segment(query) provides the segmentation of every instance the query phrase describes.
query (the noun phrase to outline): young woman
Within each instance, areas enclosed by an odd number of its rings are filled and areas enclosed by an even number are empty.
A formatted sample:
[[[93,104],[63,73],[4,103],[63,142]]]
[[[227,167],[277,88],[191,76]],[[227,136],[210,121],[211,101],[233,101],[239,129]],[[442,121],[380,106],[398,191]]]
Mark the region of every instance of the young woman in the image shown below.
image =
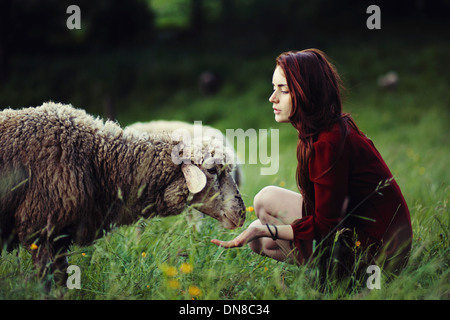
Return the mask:
[[[308,49],[303,51],[282,53],[276,60],[276,67],[273,74],[273,93],[269,99],[273,106],[276,122],[291,123],[298,131],[297,158],[297,182],[300,193],[273,186],[264,187],[254,198],[254,208],[258,219],[232,241],[211,240],[214,244],[227,248],[239,247],[248,243],[251,249],[260,254],[282,261],[296,262],[302,264],[312,262],[316,256],[327,264],[331,261],[338,261],[347,271],[354,268],[356,252],[362,253],[364,265],[375,264],[385,270],[396,273],[406,264],[411,247],[412,233],[409,210],[400,190],[385,162],[371,141],[360,131],[350,115],[342,112],[340,77],[324,53],[316,49]]]

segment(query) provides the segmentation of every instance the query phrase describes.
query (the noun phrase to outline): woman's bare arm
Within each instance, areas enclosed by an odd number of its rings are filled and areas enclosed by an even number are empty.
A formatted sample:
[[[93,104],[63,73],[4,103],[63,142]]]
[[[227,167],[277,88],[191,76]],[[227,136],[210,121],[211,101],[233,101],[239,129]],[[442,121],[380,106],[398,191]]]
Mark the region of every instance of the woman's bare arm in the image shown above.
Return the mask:
[[[249,242],[254,240],[258,238],[267,237],[272,237],[266,225],[251,225],[244,231],[232,240],[228,241],[223,241],[214,239],[210,241],[220,247],[228,248],[241,247]],[[291,225],[277,225],[278,233],[277,238],[281,240],[293,240],[293,231]],[[273,234],[275,234],[275,228],[273,225],[269,225]]]

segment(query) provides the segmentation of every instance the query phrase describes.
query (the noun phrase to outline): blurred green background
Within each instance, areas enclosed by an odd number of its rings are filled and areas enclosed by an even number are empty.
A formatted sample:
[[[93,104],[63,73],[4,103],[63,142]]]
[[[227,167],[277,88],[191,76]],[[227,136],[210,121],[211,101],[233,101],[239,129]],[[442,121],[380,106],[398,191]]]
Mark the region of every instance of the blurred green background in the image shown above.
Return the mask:
[[[122,122],[132,121],[137,117],[153,118],[170,114],[188,120],[196,119],[211,122],[219,121],[230,107],[214,105],[215,101],[227,98],[228,104],[249,93],[271,112],[265,98],[270,94],[270,82],[275,57],[283,51],[313,47],[322,49],[334,60],[349,90],[349,100],[358,94],[383,96],[377,87],[377,78],[390,71],[398,72],[400,79],[399,90],[407,90],[411,94],[428,89],[426,84],[448,85],[448,37],[449,25],[447,21],[450,4],[449,0],[421,1],[339,1],[323,0],[315,1],[281,0],[276,2],[267,0],[121,0],[111,1],[3,0],[0,5],[0,108],[38,105],[48,100],[70,103],[94,113],[118,119]],[[381,9],[381,30],[369,30],[366,26],[368,5],[378,3]],[[70,30],[66,27],[67,7],[71,4],[77,4],[81,11],[81,30]],[[217,77],[217,85],[207,98],[199,90],[199,76],[208,70]],[[208,110],[190,110],[193,99],[212,104]],[[432,97],[448,104],[448,96],[435,96],[446,93],[433,85]],[[261,123],[259,118],[250,125]],[[270,123],[272,118],[264,117]]]
[[[96,115],[116,120],[123,126],[139,121],[159,119],[193,121],[198,120],[221,129],[280,128],[280,169],[276,176],[260,176],[260,165],[244,165],[245,182],[241,189],[246,205],[251,206],[254,195],[265,185],[274,184],[295,190],[296,134],[292,126],[276,124],[268,98],[272,91],[271,79],[276,56],[282,52],[314,47],[325,51],[337,67],[346,87],[344,110],[352,113],[361,129],[374,141],[400,185],[410,208],[414,232],[413,258],[406,273],[387,290],[362,296],[372,298],[449,298],[448,269],[450,173],[448,169],[450,150],[450,49],[449,0],[382,1],[330,0],[304,1],[300,0],[78,0],[1,0],[0,5],[0,108],[36,106],[50,100],[74,105]],[[246,251],[223,253],[208,243],[211,237],[232,238],[238,231],[223,230],[210,218],[206,223],[211,230],[196,234],[184,228],[184,219],[171,218],[151,221],[150,232],[138,243],[121,242],[121,234],[128,234],[129,230],[113,233],[112,240],[100,240],[91,251],[92,257],[110,252],[105,261],[114,261],[114,255],[120,253],[122,262],[133,260],[122,247],[129,245],[136,249],[135,256],[152,245],[153,273],[163,261],[178,264],[184,259],[176,253],[185,250],[189,261],[197,263],[191,276],[200,287],[204,298],[317,298],[318,291],[298,281],[297,269],[275,263]],[[128,280],[110,275],[113,262],[100,268],[85,262],[84,269],[94,269],[80,296],[71,291],[69,298],[187,298],[187,293],[177,295],[172,291],[149,291],[147,282],[141,286],[133,282],[137,274],[144,279],[149,274],[138,270]],[[0,297],[36,297],[29,294],[29,280],[20,280],[32,268],[4,255],[0,267]],[[72,4],[79,5],[81,12],[81,30],[70,30],[66,27],[67,7]],[[381,10],[381,30],[369,30],[366,25],[368,5],[377,4]],[[398,78],[391,86],[379,82],[389,72],[394,72]],[[210,274],[211,262],[223,279],[219,281]],[[165,281],[154,280],[151,286],[164,287]],[[249,211],[246,225],[256,217]],[[158,234],[167,240],[165,244],[155,239]],[[94,275],[103,274],[102,285]],[[212,78],[212,82],[204,81],[205,74]],[[247,275],[240,273],[241,267],[248,271]],[[179,241],[173,244],[171,233]]]

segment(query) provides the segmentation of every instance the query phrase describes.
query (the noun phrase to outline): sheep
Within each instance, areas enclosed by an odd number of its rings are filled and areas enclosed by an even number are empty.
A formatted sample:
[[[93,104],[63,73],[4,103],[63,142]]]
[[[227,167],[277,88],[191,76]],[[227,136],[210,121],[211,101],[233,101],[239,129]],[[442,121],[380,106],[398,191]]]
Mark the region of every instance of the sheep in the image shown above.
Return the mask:
[[[220,77],[215,73],[207,70],[203,72],[199,75],[198,82],[199,89],[202,94],[206,96],[212,95],[216,94],[219,89],[220,89],[221,85]]]
[[[229,159],[226,160],[233,167],[232,175],[238,186],[242,187],[244,180],[244,173],[241,164],[242,162],[234,151],[229,145],[228,141],[221,131],[210,126],[195,123],[193,124],[183,121],[167,120],[153,120],[155,121],[141,122],[136,122],[126,127],[132,129],[142,132],[145,132],[149,134],[168,133],[175,139],[184,139],[187,135],[189,139],[194,139],[198,131],[204,141],[209,141],[213,139],[217,139],[217,147],[226,149]]]
[[[181,144],[167,135],[152,135],[142,134],[132,129],[123,129],[116,123],[99,119],[69,105],[49,102],[37,107],[31,107],[18,110],[6,109],[0,112],[0,245],[9,251],[21,244],[31,251],[32,258],[41,278],[51,275],[60,283],[67,277],[65,271],[68,265],[66,257],[70,245],[88,246],[115,227],[135,223],[141,219],[181,214],[188,204],[221,222],[223,227],[231,229],[242,226],[245,218],[245,207],[237,186],[231,176],[229,166],[216,160],[213,153],[206,157],[192,157],[192,161],[174,162],[174,150]]]
[[[377,81],[379,87],[383,89],[393,89],[397,87],[399,83],[399,77],[396,71],[391,71],[379,77]]]
[[[192,124],[184,121],[166,120],[153,120],[155,121],[141,122],[137,122],[127,126],[127,128],[150,134],[168,133],[175,139],[186,139],[190,140],[195,139],[201,139],[208,142],[212,140],[215,140],[217,147],[228,152],[228,162],[231,166],[232,170],[232,176],[239,188],[242,186],[244,176],[241,164],[241,162],[238,157],[230,146],[226,138],[221,131],[215,128],[195,122]],[[193,225],[195,231],[200,231],[201,229],[203,214],[197,211],[192,211],[185,216],[188,222]]]

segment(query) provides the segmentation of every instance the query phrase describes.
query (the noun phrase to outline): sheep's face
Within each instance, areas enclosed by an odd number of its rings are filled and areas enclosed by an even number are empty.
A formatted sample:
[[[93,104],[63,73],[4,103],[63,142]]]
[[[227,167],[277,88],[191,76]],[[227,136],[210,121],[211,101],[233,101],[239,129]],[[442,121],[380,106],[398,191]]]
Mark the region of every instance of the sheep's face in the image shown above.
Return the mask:
[[[220,221],[223,227],[229,229],[233,229],[242,226],[245,220],[245,206],[240,193],[231,173],[232,170],[231,165],[213,164],[207,164],[203,163],[202,165],[184,164],[182,168],[189,190],[194,194],[190,203],[195,209]]]

